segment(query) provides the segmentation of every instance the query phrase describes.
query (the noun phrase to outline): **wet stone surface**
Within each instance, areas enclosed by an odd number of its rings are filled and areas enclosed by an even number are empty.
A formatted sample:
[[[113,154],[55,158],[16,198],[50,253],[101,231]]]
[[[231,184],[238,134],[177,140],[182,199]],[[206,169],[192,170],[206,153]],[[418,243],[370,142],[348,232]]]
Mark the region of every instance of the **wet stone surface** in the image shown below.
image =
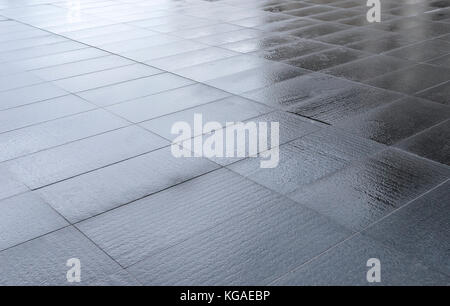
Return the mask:
[[[365,1],[356,0],[143,0],[125,1],[79,0],[75,17],[71,1],[0,1],[0,256],[0,285],[77,285],[66,280],[68,258],[80,258],[82,265],[82,285],[366,285],[367,258],[378,256],[385,268],[382,285],[449,285],[450,270],[448,265],[450,149],[450,0],[414,1],[382,0],[381,23],[369,23]],[[245,137],[246,157],[215,157],[175,158],[171,152],[172,126],[181,120],[192,126],[195,114],[202,114],[204,122],[215,121],[223,128],[227,122],[280,122],[279,162],[276,168],[261,168],[264,149],[248,159],[250,140]],[[200,128],[188,137],[205,140],[212,134]]]

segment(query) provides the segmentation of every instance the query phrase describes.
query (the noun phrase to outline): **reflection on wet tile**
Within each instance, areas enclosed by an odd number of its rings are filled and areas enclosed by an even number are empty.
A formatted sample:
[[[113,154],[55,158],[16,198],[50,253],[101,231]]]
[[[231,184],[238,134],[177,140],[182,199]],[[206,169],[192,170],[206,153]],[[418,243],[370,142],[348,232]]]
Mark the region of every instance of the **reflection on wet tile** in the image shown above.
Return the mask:
[[[280,63],[275,63],[263,66],[223,77],[207,81],[206,84],[234,94],[239,94],[244,92],[269,86],[282,81],[287,80],[310,72],[309,71]]]
[[[349,62],[368,56],[368,54],[358,51],[346,48],[337,48],[301,57],[296,59],[292,59],[285,62],[291,65],[310,70],[317,71],[321,70]]]
[[[444,122],[436,125],[398,143],[396,146],[407,151],[450,166],[450,146],[448,145],[450,142],[450,137],[449,133],[450,129],[450,119]]]
[[[450,117],[450,108],[439,104],[418,99],[410,98],[406,98],[385,106],[379,107],[371,111],[337,124],[337,126],[357,135],[364,137],[389,145],[393,144],[422,131]]]
[[[440,57],[434,59],[427,62],[429,64],[437,66],[450,68],[450,54],[447,54],[447,55]]]
[[[388,56],[380,55],[378,56],[374,56],[351,62],[347,64],[340,65],[323,71],[324,73],[331,74],[337,76],[346,78],[350,80],[357,81],[362,81],[374,78],[378,76],[398,70],[410,66],[412,66],[416,63]]]
[[[265,50],[277,47],[283,45],[296,42],[297,38],[292,36],[284,35],[275,35],[271,36],[256,38],[222,45],[219,47],[237,52],[245,53],[258,51]]]
[[[29,192],[6,199],[0,201],[0,230],[2,234],[0,237],[0,251],[58,229],[69,224],[40,198],[33,193]]]
[[[395,34],[388,34],[377,39],[368,39],[352,43],[346,45],[346,47],[372,53],[382,53],[391,50],[399,48],[403,46],[409,45],[415,42],[415,40],[403,35]]]
[[[339,45],[345,45],[368,39],[368,38],[376,40],[381,40],[381,37],[386,34],[382,31],[378,31],[374,30],[363,27],[361,28],[352,28],[349,30],[341,31],[321,37],[317,38],[317,40],[327,43]]]
[[[285,12],[287,14],[295,16],[304,17],[323,13],[328,12],[333,10],[332,8],[324,6],[316,5],[318,6],[314,6],[301,9],[293,10]]]
[[[293,199],[321,213],[354,230],[361,230],[384,216],[446,180],[450,173],[449,168],[432,162],[428,162],[422,159],[400,151],[388,149],[362,162],[338,172],[311,185],[302,187],[289,195]]]
[[[334,94],[340,91],[345,87],[354,86],[352,83],[323,74],[311,73],[292,79],[281,82],[265,88],[244,93],[243,96],[248,98],[268,105],[273,107],[286,109],[291,107],[296,103],[315,97]]]
[[[363,286],[374,285],[393,286],[416,285],[447,285],[450,279],[444,275],[430,269],[412,256],[400,252],[388,246],[382,244],[366,236],[358,235],[333,248],[312,261],[303,265],[276,281],[273,285],[322,286],[332,286],[359,285]],[[369,258],[378,258],[382,264],[382,283],[368,283],[366,278],[367,270],[367,262]],[[393,229],[395,233],[398,230]]]
[[[66,274],[68,269],[65,264],[69,258],[78,258],[82,264],[82,285],[136,285],[137,283],[134,279],[115,262],[81,233],[73,227],[63,229],[7,250],[0,253],[0,285],[68,285]],[[71,283],[72,286],[78,283]]]
[[[448,221],[450,218],[450,213],[448,200],[450,196],[450,181],[447,182],[429,192],[373,226],[366,230],[365,233],[379,241],[404,253],[413,258],[418,258],[424,263],[448,275],[450,272],[450,264],[448,260],[448,234],[450,231],[450,225]]]
[[[311,41],[305,40],[300,40],[290,44],[284,45],[279,47],[263,51],[255,52],[250,54],[269,60],[278,61],[283,61],[302,56],[316,52],[326,49],[330,49],[331,46],[318,42]]]
[[[201,37],[196,39],[198,42],[209,45],[214,46],[235,42],[248,39],[257,37],[261,37],[267,34],[262,31],[254,29],[245,29],[241,30],[235,31],[230,32],[207,36]]]
[[[307,135],[280,147],[280,163],[276,168],[270,169],[266,169],[260,168],[260,158],[249,158],[243,161],[227,166],[234,171],[257,182],[262,185],[283,194],[286,194],[295,190],[301,185],[309,184],[348,165],[353,161],[366,157],[385,148],[380,144],[337,131],[328,129],[324,129]]]
[[[430,65],[421,64],[394,72],[366,81],[370,85],[382,88],[401,92],[409,94],[413,94],[444,82],[450,80],[450,69],[443,67],[438,67]]]
[[[288,32],[289,35],[295,36],[301,38],[309,39],[314,38],[332,33],[333,33],[345,30],[349,28],[350,27],[345,25],[339,24],[325,23],[321,23],[321,24],[305,27],[298,30],[296,30]]]
[[[378,89],[373,87],[358,85],[344,88],[336,92],[332,92],[328,95],[325,94],[310,98],[289,108],[289,111],[297,114],[303,116],[331,124],[335,124],[342,121],[362,113],[367,112],[381,105],[387,104],[396,100],[402,97],[402,95]]]

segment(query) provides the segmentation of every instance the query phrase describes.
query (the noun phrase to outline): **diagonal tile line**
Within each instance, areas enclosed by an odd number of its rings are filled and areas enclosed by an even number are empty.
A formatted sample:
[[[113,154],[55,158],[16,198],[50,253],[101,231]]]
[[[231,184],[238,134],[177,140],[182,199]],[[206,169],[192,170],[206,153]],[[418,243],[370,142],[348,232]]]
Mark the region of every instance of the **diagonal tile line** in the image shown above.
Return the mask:
[[[411,200],[407,202],[407,203],[392,211],[383,217],[379,219],[368,225],[362,229],[354,233],[350,236],[319,254],[315,256],[307,261],[288,272],[271,281],[268,286],[274,285],[277,281],[294,272],[312,262],[323,255],[328,253],[358,235],[362,235],[364,231],[381,221],[387,218],[416,200],[422,197],[438,188],[448,182],[450,179],[447,179],[425,192]],[[427,264],[420,261],[423,265],[432,270],[436,272],[435,269]],[[441,274],[445,273],[440,272]]]

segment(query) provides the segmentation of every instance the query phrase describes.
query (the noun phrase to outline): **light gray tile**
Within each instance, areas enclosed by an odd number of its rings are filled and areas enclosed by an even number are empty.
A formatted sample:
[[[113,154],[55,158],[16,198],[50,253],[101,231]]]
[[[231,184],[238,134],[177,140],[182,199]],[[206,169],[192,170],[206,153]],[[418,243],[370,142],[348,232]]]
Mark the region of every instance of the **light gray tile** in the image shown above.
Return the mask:
[[[43,200],[33,193],[29,192],[6,199],[0,201],[0,251],[5,249],[63,227],[68,224],[61,216],[48,205]]]
[[[33,69],[32,73],[43,79],[49,81],[68,78],[76,76],[95,72],[104,70],[128,65],[133,64],[133,62],[124,58],[118,56],[112,55],[102,57],[78,61],[73,63],[69,63],[45,68],[34,70]]]
[[[161,138],[141,128],[131,126],[82,140],[78,141],[13,160],[8,163],[9,169],[23,182],[28,186],[33,189],[37,188],[90,171],[148,152],[166,145],[168,143]]]
[[[59,212],[72,222],[77,222],[156,192],[218,168],[217,165],[205,159],[194,158],[188,159],[177,159],[172,156],[170,148],[163,148],[138,157],[115,164],[41,189],[39,193]]]
[[[39,124],[0,134],[0,162],[12,159],[49,148],[88,137],[128,125],[129,123],[103,110],[94,110]],[[62,110],[67,111],[65,106],[70,107],[67,105],[63,105]],[[55,110],[54,105],[51,105],[53,110]]]
[[[0,79],[0,92],[6,91],[19,88],[33,85],[38,84],[43,82],[45,81],[36,76],[30,73],[24,72],[26,73],[20,73],[9,75],[1,76]]]
[[[69,92],[75,93],[101,87],[145,77],[160,73],[163,71],[141,64],[133,64],[135,65],[130,65],[91,73],[60,80],[53,82],[56,86],[60,87]]]
[[[0,100],[2,103],[0,106],[0,111],[3,110],[33,103],[63,96],[68,95],[68,93],[62,89],[50,83],[43,83],[37,85],[29,86],[2,92],[0,92]]]
[[[2,165],[0,165],[0,200],[6,198],[13,196],[17,194],[22,193],[28,191],[28,188],[14,177],[12,173],[10,173],[8,169]]]
[[[229,94],[215,88],[201,84],[195,84],[153,95],[119,104],[108,107],[109,110],[133,122],[140,122],[157,117],[210,102],[229,96]]]
[[[157,75],[144,78],[123,83],[97,89],[90,90],[79,94],[82,98],[101,106],[105,106],[154,94],[164,91],[193,84],[193,82],[187,79],[168,73]]]

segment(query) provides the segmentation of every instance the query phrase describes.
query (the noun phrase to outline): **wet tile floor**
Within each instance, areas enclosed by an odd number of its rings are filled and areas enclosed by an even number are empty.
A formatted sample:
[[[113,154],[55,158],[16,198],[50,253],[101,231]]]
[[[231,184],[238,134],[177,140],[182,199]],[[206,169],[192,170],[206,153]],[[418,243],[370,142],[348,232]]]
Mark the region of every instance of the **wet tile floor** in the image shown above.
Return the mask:
[[[0,285],[66,285],[67,259],[80,258],[82,265],[82,284],[90,285],[366,285],[367,259],[378,258],[382,264],[382,285],[450,285],[450,63],[450,0],[382,0],[382,23],[368,24],[366,0],[179,0],[0,0],[0,245]],[[179,121],[192,122],[194,113],[202,113],[206,121],[280,121],[280,165],[274,169],[260,169],[258,159],[176,159],[170,151],[172,123]]]

